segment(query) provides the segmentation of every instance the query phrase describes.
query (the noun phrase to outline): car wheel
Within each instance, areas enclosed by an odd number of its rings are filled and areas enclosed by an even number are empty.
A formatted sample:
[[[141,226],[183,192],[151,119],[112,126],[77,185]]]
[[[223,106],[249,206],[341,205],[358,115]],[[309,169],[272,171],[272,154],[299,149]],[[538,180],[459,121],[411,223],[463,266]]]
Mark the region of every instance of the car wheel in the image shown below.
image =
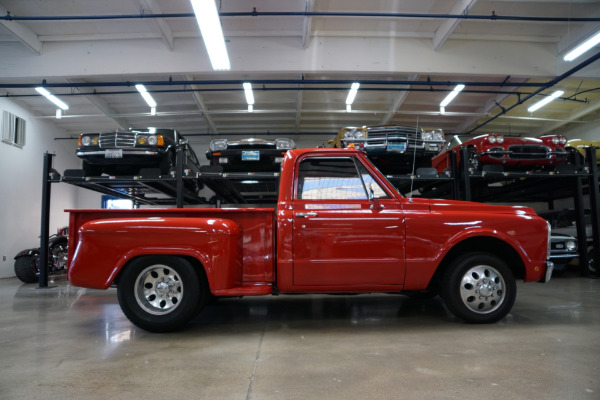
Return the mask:
[[[82,167],[85,176],[98,176],[102,175],[102,167],[97,165],[93,165],[83,161],[82,163]]]
[[[35,283],[39,281],[38,273],[39,269],[39,255],[35,254],[18,257],[15,261],[14,266],[14,270],[16,275],[18,279],[25,283]]]
[[[475,148],[471,147],[472,148],[468,148],[468,161],[469,163],[475,171],[480,171],[481,169],[481,165],[477,151]]]
[[[471,323],[491,323],[499,320],[506,316],[513,306],[516,296],[516,284],[514,276],[504,261],[494,255],[485,253],[469,253],[455,260],[447,271],[442,284],[442,295],[449,310],[457,317]]]
[[[150,332],[166,332],[179,330],[185,326],[189,321],[205,305],[207,297],[207,285],[203,274],[198,272],[192,264],[183,258],[172,256],[146,256],[136,259],[126,266],[118,282],[118,297],[120,305],[127,318],[137,326]]]

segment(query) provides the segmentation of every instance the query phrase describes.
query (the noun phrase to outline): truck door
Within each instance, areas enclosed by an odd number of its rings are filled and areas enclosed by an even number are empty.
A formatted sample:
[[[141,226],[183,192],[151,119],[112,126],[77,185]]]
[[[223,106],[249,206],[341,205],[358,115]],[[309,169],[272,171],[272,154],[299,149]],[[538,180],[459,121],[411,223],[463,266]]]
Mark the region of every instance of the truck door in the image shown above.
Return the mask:
[[[293,206],[293,284],[303,286],[353,286],[378,285],[403,285],[405,272],[404,255],[405,245],[403,216],[399,201],[382,187],[357,157],[324,157],[306,157],[299,163]]]

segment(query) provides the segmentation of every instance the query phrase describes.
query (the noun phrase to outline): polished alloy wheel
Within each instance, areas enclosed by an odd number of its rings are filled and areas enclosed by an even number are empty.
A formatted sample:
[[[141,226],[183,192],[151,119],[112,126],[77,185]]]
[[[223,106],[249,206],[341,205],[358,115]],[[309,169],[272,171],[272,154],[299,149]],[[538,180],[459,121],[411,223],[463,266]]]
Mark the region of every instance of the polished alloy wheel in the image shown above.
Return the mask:
[[[135,298],[139,306],[147,312],[154,315],[162,315],[167,314],[175,310],[180,303],[183,295],[183,285],[180,277],[173,269],[166,265],[153,265],[144,269],[137,277],[135,284]]]
[[[460,296],[465,306],[469,309],[474,312],[483,314],[490,313],[498,309],[504,301],[504,289],[506,285],[502,276],[496,269],[486,265],[478,265],[469,269],[462,277],[460,289]]]

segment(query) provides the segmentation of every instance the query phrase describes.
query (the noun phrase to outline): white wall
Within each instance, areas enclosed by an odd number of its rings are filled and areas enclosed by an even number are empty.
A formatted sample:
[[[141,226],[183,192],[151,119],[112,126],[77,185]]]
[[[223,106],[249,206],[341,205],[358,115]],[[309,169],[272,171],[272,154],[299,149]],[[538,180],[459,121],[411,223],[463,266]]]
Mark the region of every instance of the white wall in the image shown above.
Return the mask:
[[[41,227],[41,205],[43,156],[45,152],[55,153],[53,167],[62,174],[65,169],[80,168],[80,162],[75,155],[76,141],[55,141],[54,138],[68,136],[64,132],[55,127],[51,122],[35,119],[33,114],[12,100],[0,98],[0,111],[5,110],[26,120],[26,144],[22,149],[0,142],[0,278],[14,276],[14,256],[23,249],[39,246],[39,238]],[[89,195],[80,193],[86,190],[62,183],[52,184],[50,223],[50,233],[54,233],[59,227],[68,225],[68,216],[63,209],[72,208],[100,207],[100,198],[99,194]]]
[[[565,135],[570,139],[600,140],[600,121],[586,124],[581,124],[570,126],[565,131],[560,133]]]

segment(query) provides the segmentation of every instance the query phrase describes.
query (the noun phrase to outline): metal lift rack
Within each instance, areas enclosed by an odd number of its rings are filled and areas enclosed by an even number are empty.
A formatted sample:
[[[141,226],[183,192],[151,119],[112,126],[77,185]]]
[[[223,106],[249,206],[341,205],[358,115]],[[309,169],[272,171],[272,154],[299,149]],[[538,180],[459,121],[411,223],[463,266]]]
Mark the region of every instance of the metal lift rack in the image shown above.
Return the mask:
[[[48,287],[48,245],[51,184],[62,182],[127,199],[133,200],[135,204],[154,205],[174,205],[180,209],[185,205],[214,204],[217,208],[223,203],[239,204],[276,203],[279,183],[279,173],[268,172],[226,173],[216,167],[203,167],[199,173],[183,175],[183,157],[184,145],[177,149],[175,176],[160,176],[153,170],[142,171],[143,175],[127,177],[85,177],[82,170],[66,170],[63,177],[52,168],[53,154],[44,153],[40,247],[40,265],[47,268],[40,268],[39,288]],[[580,253],[580,264],[584,265],[582,273],[589,276],[587,245],[584,217],[584,194],[589,194],[592,212],[593,244],[595,249],[600,249],[600,199],[597,167],[594,148],[588,148],[588,166],[583,169],[560,169],[556,172],[507,172],[492,170],[477,172],[470,170],[467,163],[457,164],[456,152],[451,153],[451,174],[439,174],[431,168],[420,169],[413,175],[390,175],[386,177],[403,193],[418,192],[420,197],[431,197],[481,201],[507,202],[512,201],[548,201],[551,209],[554,199],[573,197],[577,216],[577,224]],[[184,182],[193,180],[201,182],[215,193],[215,197],[209,202],[185,186]],[[467,149],[462,148],[461,160],[467,160]]]

